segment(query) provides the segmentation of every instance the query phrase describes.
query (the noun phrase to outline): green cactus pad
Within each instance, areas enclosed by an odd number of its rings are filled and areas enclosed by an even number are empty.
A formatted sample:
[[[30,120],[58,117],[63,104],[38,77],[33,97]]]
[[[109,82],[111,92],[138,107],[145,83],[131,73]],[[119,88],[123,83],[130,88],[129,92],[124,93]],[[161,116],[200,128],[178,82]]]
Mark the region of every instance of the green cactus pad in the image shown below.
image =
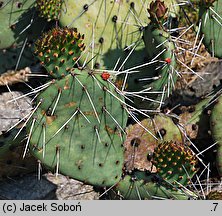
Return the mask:
[[[22,15],[26,13],[34,3],[35,2],[34,0],[30,0],[24,1],[25,0],[19,1],[9,1],[3,0],[5,1],[1,1],[2,3],[0,10],[1,29],[0,30],[0,49],[6,48],[12,45],[15,41],[15,36],[13,31],[15,27],[15,22],[18,25],[22,24],[21,23],[17,23],[19,19],[20,19]],[[27,21],[27,16],[25,21],[24,19],[23,21],[24,25],[28,24]]]
[[[174,44],[171,40],[170,34],[164,30],[160,28],[156,28],[156,24],[150,23],[146,28],[144,32],[144,41],[148,55],[151,60],[155,58],[159,62],[155,65],[157,69],[158,68],[156,77],[159,77],[154,81],[149,84],[145,85],[144,84],[144,88],[151,88],[151,91],[161,91],[165,90],[164,97],[162,93],[157,94],[153,94],[152,99],[159,101],[163,100],[164,101],[166,97],[170,95],[175,83],[177,79],[176,66],[175,48]],[[153,108],[156,108],[160,105],[157,103],[152,103]],[[145,107],[149,106],[149,104],[142,105]]]
[[[197,171],[196,164],[197,166],[197,159],[191,150],[188,146],[173,142],[164,142],[160,144],[159,144],[154,151],[153,159],[153,163],[156,167],[157,169],[157,173],[165,180],[170,183],[177,184],[181,184],[185,186],[194,175]]]
[[[216,162],[219,175],[222,176],[222,128],[220,124],[221,124],[222,120],[222,108],[221,110],[222,102],[222,96],[220,96],[217,102],[212,110],[211,116],[210,118],[211,130],[213,139],[217,142],[217,155]]]
[[[41,62],[47,70],[50,75],[57,78],[61,78],[70,73],[70,71],[76,63],[81,54],[85,47],[84,42],[83,44],[84,35],[82,35],[74,28],[54,28],[46,33],[39,39],[35,42],[35,54],[37,55]]]
[[[48,29],[49,25],[44,19],[38,17],[34,7],[33,6],[35,1],[31,0],[23,0],[19,1],[2,1],[3,3],[0,9],[0,18],[1,22],[0,35],[0,73],[6,72],[8,70],[14,70],[21,69],[36,63],[37,59],[34,57],[32,49],[33,42],[43,31]]]
[[[123,142],[125,138],[124,128],[125,128],[128,115],[125,109],[122,105],[124,102],[122,97],[115,92],[115,88],[107,79],[107,74],[97,74],[86,70],[80,71],[76,69],[72,71],[72,75],[68,75],[59,81],[54,82],[43,92],[38,97],[36,102],[38,107],[33,117],[29,122],[27,129],[30,136],[30,143],[29,147],[32,153],[48,167],[52,170],[93,185],[106,186],[110,186],[118,182],[121,176],[124,158],[123,157]]]
[[[155,177],[155,175],[151,175],[144,172],[137,171],[131,175],[126,175],[123,180],[120,181],[114,189],[116,196],[116,198],[121,197],[122,199],[133,200],[144,200],[161,199],[186,200],[193,196],[194,196],[194,194],[190,196],[181,190],[175,187],[173,187],[169,184],[158,182],[158,177]]]
[[[60,16],[62,4],[63,0],[49,0],[51,1],[45,0],[37,0],[36,3],[37,11],[38,9],[40,17],[43,17],[47,19],[47,21],[56,20],[58,20]]]
[[[222,52],[221,48],[222,44],[222,33],[221,35],[222,28],[222,24],[221,20],[222,14],[222,0],[210,1],[207,5],[205,0],[200,4],[200,18],[202,23],[201,27],[201,31],[204,36],[203,42],[206,47],[211,54],[215,57],[222,58]]]
[[[42,29],[47,29],[47,25],[44,19],[38,17],[35,10],[34,6],[35,0],[22,0],[20,1],[3,1],[3,5],[0,8],[0,18],[1,22],[0,37],[0,49],[4,49],[8,48],[12,46],[23,45],[23,44],[34,40],[44,30]]]

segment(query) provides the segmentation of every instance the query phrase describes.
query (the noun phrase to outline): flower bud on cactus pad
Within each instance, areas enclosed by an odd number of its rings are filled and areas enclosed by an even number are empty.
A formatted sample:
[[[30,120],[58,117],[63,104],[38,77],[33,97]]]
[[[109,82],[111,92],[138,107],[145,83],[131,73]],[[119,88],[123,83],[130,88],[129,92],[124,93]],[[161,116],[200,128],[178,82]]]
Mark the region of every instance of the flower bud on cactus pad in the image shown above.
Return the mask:
[[[163,0],[162,2],[159,0],[154,1],[156,2],[151,2],[150,7],[148,10],[149,14],[150,14],[150,18],[152,22],[160,22],[162,23],[165,19],[166,21],[166,14],[168,9],[165,5]]]

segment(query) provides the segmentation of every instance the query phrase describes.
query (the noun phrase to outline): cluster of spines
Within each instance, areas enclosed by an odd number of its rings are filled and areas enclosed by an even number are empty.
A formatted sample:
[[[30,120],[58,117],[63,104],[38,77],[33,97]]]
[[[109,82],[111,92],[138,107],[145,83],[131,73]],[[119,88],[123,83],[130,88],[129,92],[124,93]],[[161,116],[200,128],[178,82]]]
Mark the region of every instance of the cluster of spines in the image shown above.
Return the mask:
[[[197,166],[197,159],[190,148],[188,146],[177,143],[170,141],[172,142],[164,142],[158,145],[154,151],[153,158],[153,163],[156,167],[157,169],[157,173],[165,180],[171,183],[175,184],[178,182],[181,184],[186,185],[194,175],[197,171],[196,164]]]
[[[44,0],[37,0],[36,3],[36,7],[39,12],[39,16],[47,19],[47,21],[56,20],[58,20],[60,16],[62,4],[64,0],[48,0],[50,1]]]
[[[66,28],[68,27],[62,28],[56,27],[51,30],[43,35],[42,38],[38,39],[35,44],[35,53],[38,57],[51,76],[58,78],[64,77],[65,75],[69,74],[70,70],[75,66],[82,52],[86,48],[83,42],[84,36],[79,33],[76,28]]]

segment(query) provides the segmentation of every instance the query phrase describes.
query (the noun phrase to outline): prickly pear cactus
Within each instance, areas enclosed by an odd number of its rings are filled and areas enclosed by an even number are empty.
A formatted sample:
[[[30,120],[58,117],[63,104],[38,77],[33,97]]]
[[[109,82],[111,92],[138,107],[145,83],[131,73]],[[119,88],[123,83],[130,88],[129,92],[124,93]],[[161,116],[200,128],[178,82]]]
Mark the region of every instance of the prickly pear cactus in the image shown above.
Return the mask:
[[[204,33],[204,37],[203,41],[206,47],[211,53],[214,57],[222,58],[222,50],[221,52],[222,40],[221,33],[222,27],[221,23],[222,17],[222,1],[220,0],[202,0],[200,3],[200,13],[201,31],[203,35]]]
[[[68,75],[59,81],[54,82],[43,92],[37,97],[37,109],[29,123],[27,128],[30,139],[29,147],[32,153],[45,165],[54,171],[59,172],[92,185],[106,186],[110,186],[119,181],[122,173],[123,163],[123,142],[125,138],[125,134],[124,129],[126,125],[127,117],[127,113],[124,107],[124,102],[122,97],[115,92],[115,88],[107,79],[107,74],[97,74],[91,71],[74,69],[72,75]]]
[[[155,150],[154,149],[153,162],[157,169],[157,173],[166,181],[170,183],[177,184],[187,185],[187,184],[197,171],[196,164],[197,166],[197,159],[194,154],[188,146],[177,143],[176,143],[172,141],[170,142],[164,142],[157,146]]]
[[[222,108],[221,110],[222,102],[222,97],[220,96],[217,102],[212,110],[210,122],[211,126],[211,130],[213,139],[217,142],[217,157],[216,159],[217,163],[217,167],[219,175],[222,176],[222,132],[221,128],[222,129],[220,125],[222,121]]]
[[[64,28],[62,29],[58,28],[54,28],[46,33],[39,39],[35,42],[35,53],[38,57],[43,65],[47,70],[50,75],[56,78],[60,78],[70,73],[70,71],[76,64],[82,52],[86,48],[83,42],[84,36],[79,33],[76,28]]]
[[[156,175],[151,175],[145,172],[137,171],[131,175],[126,175],[123,180],[122,180],[116,185],[114,189],[116,196],[116,198],[118,198],[118,194],[122,199],[135,200],[142,200],[147,199],[145,200],[160,199],[186,200],[188,199],[195,196],[194,194],[190,195],[190,196],[184,192],[180,189],[173,187],[169,184],[167,184],[158,181],[158,177],[154,176]]]
[[[12,45],[15,41],[15,36],[13,31],[16,25],[15,24],[22,16],[23,15],[32,7],[35,1],[33,0],[23,1],[25,0],[19,1],[11,1],[9,2],[5,0],[1,1],[0,12],[1,27],[0,32],[0,49],[8,47]],[[27,16],[26,19],[22,21],[26,23],[27,25]],[[19,30],[22,31],[22,29]]]

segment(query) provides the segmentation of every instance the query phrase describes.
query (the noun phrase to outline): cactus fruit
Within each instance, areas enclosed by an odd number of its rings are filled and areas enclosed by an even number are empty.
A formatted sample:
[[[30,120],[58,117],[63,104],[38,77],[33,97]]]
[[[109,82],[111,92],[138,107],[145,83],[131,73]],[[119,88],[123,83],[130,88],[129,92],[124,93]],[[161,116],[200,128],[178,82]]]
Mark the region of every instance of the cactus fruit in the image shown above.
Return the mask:
[[[172,185],[163,182],[159,182],[157,177],[154,175],[149,174],[145,172],[137,171],[136,171],[131,175],[126,175],[123,180],[122,180],[115,186],[113,190],[114,190],[116,195],[114,198],[118,198],[118,194],[122,199],[133,200],[144,200],[161,199],[186,200],[196,196],[194,194],[190,195],[189,195],[182,190],[172,186]],[[112,197],[113,195],[113,191],[112,192]]]
[[[122,97],[115,92],[116,88],[109,81],[102,78],[104,74],[97,74],[92,71],[73,69],[71,74],[57,81],[53,81],[51,85],[38,96],[36,111],[30,120],[27,129],[30,138],[29,147],[35,157],[52,170],[56,169],[56,172],[60,172],[71,177],[93,185],[106,186],[112,185],[119,181],[122,173],[123,161],[123,143],[125,135],[124,128],[125,128],[128,115],[124,106],[124,101]]]
[[[214,57],[222,58],[222,54],[221,49],[222,44],[221,41],[222,41],[221,34],[222,24],[221,26],[222,2],[221,0],[202,0],[200,4],[200,15],[201,27],[201,31],[204,36],[203,42],[206,47],[213,56]]]
[[[173,140],[178,142],[182,142],[182,136],[178,127],[176,126],[171,118],[163,114],[159,114],[154,116],[154,117],[149,119],[145,119],[138,123],[130,125],[126,128],[127,135],[124,143],[125,151],[124,156],[125,154],[125,167],[127,171],[131,171],[137,169],[142,171],[147,170],[151,172],[156,172],[155,167],[153,167],[151,161],[154,149],[160,142]]]
[[[211,131],[213,139],[217,142],[217,155],[216,162],[219,175],[222,176],[222,132],[220,124],[222,121],[222,112],[221,108],[222,102],[222,97],[221,95],[218,99],[217,103],[215,105],[212,110],[210,120],[211,127]]]
[[[39,16],[42,17],[46,18],[48,22],[49,21],[54,20],[58,20],[60,16],[61,12],[61,9],[63,0],[49,0],[51,1],[45,0],[37,0],[36,3],[36,7],[39,12]]]
[[[35,42],[35,53],[38,57],[43,65],[51,76],[56,78],[60,78],[70,73],[70,71],[74,66],[77,62],[81,54],[85,47],[84,42],[83,44],[84,35],[82,35],[74,28],[54,28],[46,33],[39,39]]]
[[[185,145],[170,141],[172,142],[164,142],[158,145],[154,151],[153,158],[153,163],[156,167],[157,169],[157,173],[166,181],[173,184],[178,184],[186,185],[194,175],[197,171],[196,164],[197,166],[197,159],[189,147]]]

